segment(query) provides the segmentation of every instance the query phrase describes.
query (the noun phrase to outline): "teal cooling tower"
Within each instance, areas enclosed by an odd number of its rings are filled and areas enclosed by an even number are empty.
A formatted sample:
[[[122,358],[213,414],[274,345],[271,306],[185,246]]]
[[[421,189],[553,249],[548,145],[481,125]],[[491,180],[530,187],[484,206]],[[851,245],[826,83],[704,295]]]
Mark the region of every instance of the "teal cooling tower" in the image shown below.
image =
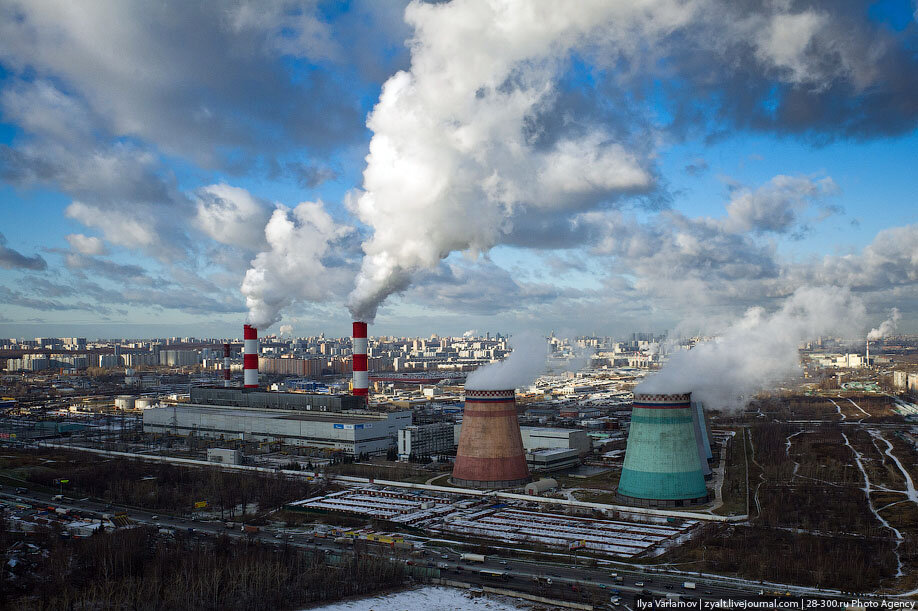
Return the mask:
[[[693,420],[691,394],[635,394],[625,459],[617,493],[618,500],[627,504],[646,507],[679,507],[705,503],[708,499]]]

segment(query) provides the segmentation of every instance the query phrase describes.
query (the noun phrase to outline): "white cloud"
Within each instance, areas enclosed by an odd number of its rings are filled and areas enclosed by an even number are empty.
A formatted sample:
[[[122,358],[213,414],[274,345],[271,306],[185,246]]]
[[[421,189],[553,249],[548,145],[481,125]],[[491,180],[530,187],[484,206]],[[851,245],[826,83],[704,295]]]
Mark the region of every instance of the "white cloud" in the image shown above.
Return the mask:
[[[244,189],[221,183],[200,188],[196,192],[197,213],[193,221],[195,226],[211,238],[220,243],[254,251],[262,250],[265,246],[265,226],[271,214],[270,207],[267,203],[260,200]]]
[[[82,255],[101,255],[107,252],[104,242],[100,238],[93,236],[87,236],[83,234],[70,234],[65,237],[73,250]]]

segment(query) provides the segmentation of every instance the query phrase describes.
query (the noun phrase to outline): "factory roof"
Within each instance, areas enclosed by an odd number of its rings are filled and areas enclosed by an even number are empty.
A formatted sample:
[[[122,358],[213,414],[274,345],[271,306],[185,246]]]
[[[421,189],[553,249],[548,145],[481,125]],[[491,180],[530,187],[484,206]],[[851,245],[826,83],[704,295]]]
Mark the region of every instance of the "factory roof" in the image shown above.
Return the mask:
[[[223,416],[267,418],[290,420],[311,421],[321,421],[350,424],[378,421],[387,417],[387,412],[367,412],[361,415],[349,414],[345,415],[340,412],[323,412],[311,411],[267,409],[224,407],[193,404],[177,404],[176,407],[184,410]],[[170,406],[162,409],[172,409]]]

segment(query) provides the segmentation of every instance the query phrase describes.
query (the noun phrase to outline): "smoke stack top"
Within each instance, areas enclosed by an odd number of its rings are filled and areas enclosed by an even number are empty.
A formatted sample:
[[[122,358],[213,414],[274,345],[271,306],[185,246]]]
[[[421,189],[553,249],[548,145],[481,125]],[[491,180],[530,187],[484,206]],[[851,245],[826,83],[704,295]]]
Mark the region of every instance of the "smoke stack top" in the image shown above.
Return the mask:
[[[513,350],[508,357],[500,361],[488,364],[478,368],[469,375],[465,384],[465,390],[489,390],[493,391],[517,388],[528,384],[545,371],[548,353],[546,339],[540,335],[531,333],[525,333],[512,337],[511,342]]]
[[[799,289],[785,300],[781,308],[770,315],[762,308],[750,308],[743,318],[721,333],[717,340],[695,346],[691,350],[675,352],[659,372],[649,377],[634,389],[635,394],[662,394],[691,393],[694,399],[703,402],[706,407],[721,410],[739,410],[745,405],[745,398],[795,375],[800,371],[798,347],[801,342],[827,334],[855,335],[863,326],[865,311],[863,304],[846,289],[821,287]]]

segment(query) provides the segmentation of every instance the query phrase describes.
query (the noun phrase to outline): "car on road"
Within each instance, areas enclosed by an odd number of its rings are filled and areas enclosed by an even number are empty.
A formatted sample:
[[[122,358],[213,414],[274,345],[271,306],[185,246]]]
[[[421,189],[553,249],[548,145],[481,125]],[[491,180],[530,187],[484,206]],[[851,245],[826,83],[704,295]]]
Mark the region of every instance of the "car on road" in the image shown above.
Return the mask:
[[[509,562],[505,560],[501,560],[500,563],[500,564],[505,565],[509,564],[507,563]]]
[[[445,560],[449,558],[448,554],[443,554],[442,553],[441,558]]]
[[[637,587],[642,587],[644,586],[644,582],[642,581],[638,581],[640,582],[635,582],[634,586],[635,585]]]
[[[158,515],[155,515],[151,516],[151,518],[152,521],[157,521],[159,520],[159,516]]]

